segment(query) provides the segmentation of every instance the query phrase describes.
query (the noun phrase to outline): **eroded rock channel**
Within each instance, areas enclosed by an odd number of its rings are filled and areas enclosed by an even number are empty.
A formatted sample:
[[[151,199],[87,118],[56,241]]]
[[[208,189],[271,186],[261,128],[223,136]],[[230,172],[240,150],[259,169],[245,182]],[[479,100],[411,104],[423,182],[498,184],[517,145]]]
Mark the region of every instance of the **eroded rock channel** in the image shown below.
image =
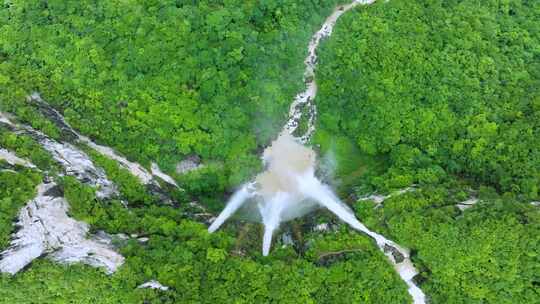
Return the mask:
[[[306,145],[315,131],[316,107],[314,102],[317,92],[317,85],[315,81],[315,69],[317,62],[317,48],[323,39],[330,36],[339,17],[356,6],[371,4],[373,0],[359,0],[346,5],[339,5],[313,36],[308,46],[308,55],[304,62],[306,66],[304,78],[307,88],[296,96],[290,107],[289,118],[277,140],[264,152],[263,159],[267,169],[241,188],[233,195],[223,211],[208,228],[210,232],[217,230],[228,218],[241,208],[248,210],[265,226],[262,249],[264,255],[269,254],[273,236],[281,223],[304,215],[319,208],[326,208],[347,224],[372,238],[406,284],[414,303],[425,303],[425,295],[412,279],[418,272],[411,261],[409,250],[369,229],[357,219],[353,212],[336,196],[330,187],[319,180],[315,174],[316,160],[315,152]],[[56,261],[68,263],[79,262],[103,268],[109,273],[114,272],[125,259],[115,251],[111,244],[111,237],[105,233],[88,236],[89,226],[68,216],[69,204],[56,190],[56,184],[52,181],[46,181],[38,187],[38,195],[21,209],[17,221],[18,231],[13,235],[10,247],[1,254],[0,271],[14,274],[26,266],[34,259],[45,255]],[[29,134],[64,168],[64,174],[73,176],[82,182],[96,188],[98,197],[103,199],[117,195],[116,186],[107,177],[103,169],[95,165],[87,154],[76,145],[82,144],[113,160],[139,179],[142,184],[158,189],[161,181],[175,188],[180,188],[173,178],[161,171],[157,164],[152,164],[149,170],[137,163],[128,160],[109,147],[98,144],[74,130],[55,109],[49,106],[36,92],[29,96],[29,102],[34,102],[43,113],[69,135],[66,142],[57,141],[28,126],[15,123],[5,114],[0,113],[0,122],[15,132]],[[8,151],[0,150],[0,156],[10,163],[32,167],[34,166]],[[194,170],[199,165],[194,161],[180,165],[178,171]],[[297,134],[301,118],[307,120],[307,129]],[[147,287],[166,290],[152,281]]]

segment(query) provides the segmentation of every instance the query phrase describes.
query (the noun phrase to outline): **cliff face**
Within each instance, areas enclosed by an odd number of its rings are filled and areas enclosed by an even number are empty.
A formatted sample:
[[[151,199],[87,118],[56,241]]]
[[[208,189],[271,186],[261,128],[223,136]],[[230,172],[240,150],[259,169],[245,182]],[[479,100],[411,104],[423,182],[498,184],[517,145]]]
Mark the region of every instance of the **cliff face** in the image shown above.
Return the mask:
[[[69,204],[61,195],[53,181],[39,185],[37,196],[29,202],[20,210],[16,226],[21,228],[14,234],[9,248],[1,253],[0,266],[0,272],[15,274],[37,258],[45,256],[62,263],[72,263],[81,262],[96,267],[103,267],[107,273],[112,273],[124,262],[124,258],[119,254],[115,252],[111,244],[111,237],[104,232],[88,237],[89,227],[86,223],[75,220],[68,216]]]

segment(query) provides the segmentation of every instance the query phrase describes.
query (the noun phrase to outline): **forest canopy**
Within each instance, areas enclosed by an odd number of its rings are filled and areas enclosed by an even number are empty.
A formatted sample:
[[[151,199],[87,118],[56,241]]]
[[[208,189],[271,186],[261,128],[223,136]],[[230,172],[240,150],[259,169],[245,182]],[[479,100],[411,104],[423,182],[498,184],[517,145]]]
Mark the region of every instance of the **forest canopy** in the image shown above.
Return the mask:
[[[62,111],[68,122],[83,133],[141,162],[156,161],[167,170],[172,171],[175,163],[192,152],[211,160],[226,161],[225,174],[232,175],[232,183],[240,183],[258,163],[255,151],[267,144],[280,128],[290,102],[301,86],[306,42],[337,1],[155,1],[130,1],[27,1],[5,2],[0,12],[0,94],[0,105],[49,134],[59,136],[25,101],[25,96],[36,90],[50,103]]]
[[[96,188],[69,174],[31,134],[0,126],[0,147],[37,166],[29,169],[0,160],[0,252],[7,248],[17,227],[17,212],[36,195],[37,184],[53,181],[69,205],[68,216],[89,225],[89,236],[105,231],[126,262],[112,275],[83,264],[60,264],[41,257],[15,276],[0,274],[0,303],[412,303],[407,287],[371,238],[353,230],[323,209],[285,224],[276,232],[271,255],[259,254],[263,232],[260,225],[233,218],[219,231],[209,235],[201,213],[213,217],[224,205],[231,192],[261,169],[260,154],[284,123],[292,99],[305,86],[302,77],[309,39],[340,1],[247,0],[105,1],[6,1],[0,5],[0,111],[62,143],[68,143],[86,153],[90,161],[112,181],[119,192],[112,197],[98,198]],[[540,1],[529,0],[389,0],[351,9],[340,18],[331,37],[324,40],[317,51],[317,131],[310,145],[320,154],[319,177],[336,188],[339,196],[368,228],[410,249],[411,260],[420,273],[413,279],[432,303],[457,304],[482,303],[537,303],[540,298],[540,210],[531,200],[540,201]],[[176,188],[145,184],[119,163],[82,142],[70,141],[56,122],[28,97],[33,91],[58,110],[77,131],[147,167],[154,161],[180,185]],[[204,164],[187,174],[174,172],[178,162],[193,154]],[[169,290],[137,288],[149,280],[157,280]],[[457,206],[467,200],[475,201],[463,209]]]
[[[317,100],[320,127],[330,133],[342,132],[352,139],[364,153],[389,155],[390,167],[384,183],[385,187],[401,187],[416,183],[437,183],[447,174],[469,178],[477,182],[490,185],[502,192],[512,192],[530,199],[539,199],[540,182],[540,82],[540,3],[536,1],[394,1],[376,3],[369,7],[356,10],[344,16],[336,28],[334,36],[321,47],[319,68],[316,73],[320,88]]]

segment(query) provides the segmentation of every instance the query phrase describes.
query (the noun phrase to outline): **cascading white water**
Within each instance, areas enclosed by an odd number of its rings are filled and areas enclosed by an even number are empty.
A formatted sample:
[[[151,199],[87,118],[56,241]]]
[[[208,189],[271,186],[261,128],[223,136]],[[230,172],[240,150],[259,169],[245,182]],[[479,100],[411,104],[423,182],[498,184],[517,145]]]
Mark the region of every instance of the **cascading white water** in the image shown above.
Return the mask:
[[[408,291],[415,304],[425,304],[425,295],[419,287],[414,283],[413,279],[418,273],[411,261],[409,251],[382,236],[370,230],[356,218],[353,212],[343,203],[339,199],[330,188],[315,177],[315,153],[310,149],[300,144],[308,142],[314,130],[314,121],[316,114],[315,106],[313,102],[317,92],[317,88],[314,78],[314,71],[317,60],[316,49],[322,38],[330,36],[337,20],[342,14],[360,4],[371,4],[375,0],[358,0],[344,6],[338,6],[325,22],[322,27],[312,38],[308,48],[308,56],[305,61],[306,67],[304,77],[307,87],[305,91],[298,94],[290,107],[289,119],[279,137],[264,151],[263,160],[267,166],[267,170],[256,177],[255,181],[243,187],[234,194],[222,212],[209,228],[209,232],[215,231],[243,205],[256,204],[264,229],[262,252],[264,256],[269,254],[273,234],[281,223],[301,216],[319,207],[324,207],[355,229],[364,233],[374,239],[378,247],[387,257],[408,287]],[[298,138],[293,138],[290,134],[294,133],[297,128],[302,115],[301,104],[308,105],[308,127],[305,133]]]
[[[287,210],[288,203],[291,198],[288,193],[279,191],[275,194],[267,204],[264,203],[264,201],[258,204],[259,209],[265,229],[263,239],[263,246],[262,251],[265,256],[269,254],[270,249],[272,240],[273,233],[279,226],[282,219],[282,212]]]
[[[227,219],[233,215],[244,203],[244,202],[253,195],[248,191],[249,185],[244,185],[237,191],[233,195],[227,204],[225,208],[220,214],[212,223],[209,228],[209,232],[213,232],[217,230],[225,221]]]
[[[245,205],[254,204],[259,213],[264,229],[262,251],[263,255],[269,255],[273,234],[279,227],[281,223],[301,216],[317,208],[324,207],[353,228],[366,234],[375,240],[378,247],[388,258],[402,279],[407,285],[415,304],[425,303],[425,295],[412,280],[418,273],[411,261],[409,251],[381,235],[370,230],[358,220],[348,206],[341,202],[328,185],[323,184],[314,174],[315,161],[313,151],[297,142],[292,136],[284,133],[266,150],[263,158],[267,164],[267,170],[257,176],[254,182],[245,185],[235,192],[222,212],[209,228],[209,232],[214,232],[239,209]]]
[[[317,203],[300,191],[300,185],[298,177],[313,168],[315,164],[315,155],[313,151],[295,141],[292,136],[285,133],[280,136],[272,145],[265,150],[263,159],[267,166],[267,170],[256,177],[255,181],[244,186],[234,193],[224,209],[209,228],[210,233],[216,230],[243,205],[254,205],[248,210],[257,210],[265,227],[263,246],[263,254],[268,255],[273,232],[279,227],[280,223],[299,217],[317,208]]]
[[[285,133],[281,135],[265,152],[263,158],[267,164],[268,170],[258,175],[255,181],[244,186],[233,195],[225,208],[209,228],[210,233],[215,231],[244,204],[256,204],[262,222],[265,227],[265,231],[263,243],[263,255],[268,254],[273,232],[278,228],[280,223],[299,217],[319,207],[327,208],[342,220],[354,228],[367,234],[376,240],[377,244],[386,244],[385,239],[367,229],[363,224],[358,221],[351,210],[337,198],[329,186],[324,184],[316,178],[314,172],[315,164],[314,151],[300,144],[291,136]]]
[[[368,229],[358,221],[351,212],[333,193],[328,186],[323,185],[314,175],[315,161],[315,153],[310,149],[299,144],[308,141],[314,129],[315,106],[312,102],[316,95],[317,89],[314,74],[317,58],[316,49],[323,38],[330,36],[338,18],[344,13],[360,4],[370,4],[375,0],[358,0],[346,5],[338,6],[322,25],[321,29],[314,34],[308,46],[308,55],[304,61],[306,68],[304,74],[306,85],[306,90],[297,94],[290,108],[289,118],[277,140],[264,151],[263,160],[268,167],[266,171],[258,175],[255,181],[243,187],[234,194],[222,212],[209,228],[209,232],[214,232],[246,202],[257,204],[261,219],[266,228],[264,240],[263,253],[267,254],[269,250],[269,239],[280,222],[289,220],[300,216],[320,206],[326,207],[347,223],[359,230],[367,233]],[[294,138],[290,135],[295,131],[302,115],[300,104],[307,104],[310,109],[309,126],[305,134],[298,138]]]

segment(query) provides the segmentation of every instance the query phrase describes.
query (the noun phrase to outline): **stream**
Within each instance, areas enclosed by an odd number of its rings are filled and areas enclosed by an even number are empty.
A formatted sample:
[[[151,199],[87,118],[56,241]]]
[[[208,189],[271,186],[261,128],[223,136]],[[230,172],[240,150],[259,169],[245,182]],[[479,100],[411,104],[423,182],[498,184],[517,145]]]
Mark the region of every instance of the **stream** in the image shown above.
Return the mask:
[[[408,291],[415,304],[426,304],[426,296],[413,280],[418,273],[410,258],[410,251],[379,234],[370,230],[358,220],[348,206],[341,202],[329,186],[322,183],[315,175],[315,152],[304,145],[309,142],[315,130],[316,106],[314,102],[317,92],[317,85],[315,79],[315,69],[317,62],[316,50],[322,39],[330,36],[339,17],[359,5],[369,5],[375,0],[358,0],[349,4],[338,6],[325,21],[320,29],[312,37],[308,46],[308,55],[305,61],[304,81],[307,88],[296,95],[289,109],[289,118],[277,139],[264,151],[263,160],[266,170],[258,175],[255,180],[246,184],[236,191],[215,221],[209,226],[209,232],[214,232],[228,219],[239,210],[252,214],[254,210],[259,212],[258,220],[264,225],[262,252],[264,256],[269,254],[273,234],[279,227],[281,223],[304,215],[318,208],[326,208],[353,228],[364,233],[373,239],[408,287]],[[307,130],[297,137],[293,137],[305,112],[307,112]],[[380,204],[386,197],[376,196]]]
[[[317,58],[316,50],[323,39],[330,36],[339,17],[356,6],[372,4],[375,0],[357,0],[349,4],[338,6],[309,41],[304,74],[305,90],[296,95],[289,109],[289,118],[277,139],[264,151],[263,160],[266,170],[235,192],[223,210],[210,226],[208,232],[214,232],[238,210],[246,210],[265,226],[262,247],[263,255],[269,255],[274,233],[282,223],[304,215],[318,208],[326,208],[347,224],[372,238],[406,284],[415,304],[425,304],[426,296],[413,280],[418,273],[410,259],[409,250],[369,229],[357,219],[352,210],[337,197],[329,186],[324,184],[315,176],[316,154],[312,149],[304,145],[309,142],[315,130],[316,108],[314,102],[317,92],[315,73]],[[47,181],[38,186],[38,195],[20,210],[17,225],[21,228],[13,235],[10,247],[0,254],[0,271],[14,274],[35,259],[47,253],[54,260],[62,262],[82,262],[95,266],[104,267],[108,273],[114,272],[123,262],[123,257],[114,251],[110,244],[110,237],[103,233],[86,238],[89,230],[87,224],[68,217],[69,203],[55,192],[57,185],[51,181]],[[116,187],[107,177],[103,169],[95,165],[86,153],[73,144],[54,140],[29,126],[13,123],[9,116],[0,112],[0,123],[9,127],[13,132],[28,134],[38,142],[64,169],[66,175],[73,176],[82,182],[96,188],[99,198],[107,198],[118,194]],[[152,163],[150,170],[120,155],[110,148],[96,143],[74,130],[55,109],[49,106],[36,92],[29,97],[46,115],[79,144],[83,144],[113,160],[139,179],[143,184],[160,188],[156,178],[174,187],[180,188],[172,177],[162,172],[157,164]],[[12,164],[34,167],[31,163],[4,149],[0,149],[0,158]],[[307,121],[307,128],[304,133],[296,137],[292,135],[297,129],[302,118]],[[375,197],[381,202],[385,198]]]

